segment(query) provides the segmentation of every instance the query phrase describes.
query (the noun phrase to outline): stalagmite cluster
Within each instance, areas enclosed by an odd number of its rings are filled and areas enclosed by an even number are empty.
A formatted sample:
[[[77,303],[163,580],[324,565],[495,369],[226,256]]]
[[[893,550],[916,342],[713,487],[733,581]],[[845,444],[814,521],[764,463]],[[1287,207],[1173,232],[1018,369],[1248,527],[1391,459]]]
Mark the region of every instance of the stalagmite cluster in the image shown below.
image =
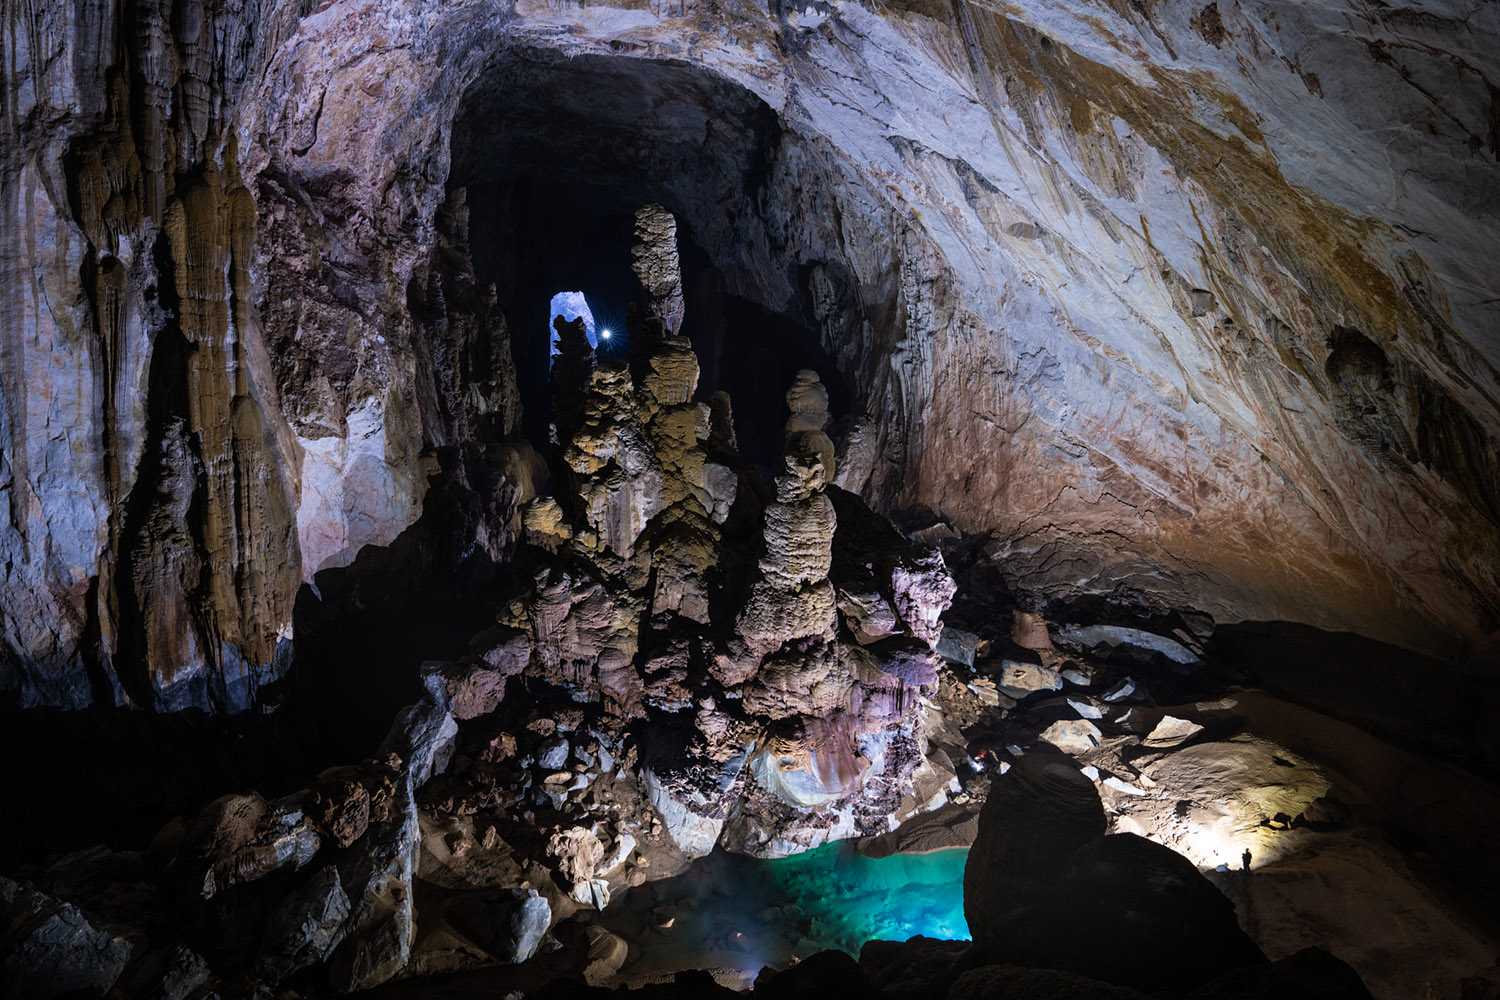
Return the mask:
[[[880,538],[861,596],[888,609],[884,627],[875,634],[839,612],[839,588],[832,576],[839,535],[826,390],[812,371],[801,372],[787,393],[785,462],[770,484],[761,484],[733,452],[728,399],[695,403],[699,371],[692,345],[677,332],[683,318],[673,218],[655,205],[637,212],[632,257],[642,296],[628,358],[590,349],[580,323],[559,322],[560,350],[552,371],[557,442],[567,469],[559,495],[532,500],[524,516],[528,541],[536,547],[533,587],[512,599],[499,627],[532,643],[531,659],[520,674],[599,712],[599,724],[614,731],[638,718],[652,720],[641,743],[643,788],[681,852],[697,857],[718,844],[743,852],[774,857],[836,839],[885,831],[904,816],[899,801],[910,794],[911,772],[923,761],[925,740],[918,699],[936,684],[934,644],[954,586],[937,552],[912,546],[889,527]],[[847,540],[868,546],[870,524],[881,522],[855,498],[842,493],[840,502],[856,514]],[[474,684],[452,668],[454,694]],[[658,729],[684,735],[661,739]]]

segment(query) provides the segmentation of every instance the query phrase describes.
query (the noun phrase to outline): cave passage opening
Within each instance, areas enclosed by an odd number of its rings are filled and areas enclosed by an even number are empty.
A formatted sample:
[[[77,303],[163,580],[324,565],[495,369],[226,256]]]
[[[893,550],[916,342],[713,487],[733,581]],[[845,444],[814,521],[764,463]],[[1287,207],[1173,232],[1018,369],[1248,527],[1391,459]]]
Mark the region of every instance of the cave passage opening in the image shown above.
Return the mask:
[[[551,345],[550,355],[555,358],[560,351],[560,338],[556,330],[558,320],[565,322],[583,321],[585,334],[591,346],[598,349],[601,338],[608,340],[612,334],[609,326],[601,325],[596,321],[586,296],[582,291],[569,291],[561,291],[551,296],[549,314],[548,333]]]
[[[786,413],[783,395],[799,368],[815,369],[828,387],[835,420],[850,409],[848,381],[821,343],[799,272],[799,249],[767,217],[768,179],[776,170],[786,136],[775,112],[747,89],[685,64],[621,56],[563,56],[551,51],[516,48],[503,53],[472,87],[459,110],[453,133],[450,189],[464,189],[470,212],[470,243],[476,277],[481,284],[493,283],[509,323],[523,411],[522,433],[532,442],[546,442],[550,413],[549,380],[555,293],[577,291],[587,301],[596,331],[612,331],[603,348],[614,354],[628,350],[630,308],[638,294],[630,262],[634,212],[645,203],[661,204],[677,218],[686,315],[682,331],[692,342],[701,366],[698,399],[725,389],[732,397],[742,457],[767,466],[779,460]]]

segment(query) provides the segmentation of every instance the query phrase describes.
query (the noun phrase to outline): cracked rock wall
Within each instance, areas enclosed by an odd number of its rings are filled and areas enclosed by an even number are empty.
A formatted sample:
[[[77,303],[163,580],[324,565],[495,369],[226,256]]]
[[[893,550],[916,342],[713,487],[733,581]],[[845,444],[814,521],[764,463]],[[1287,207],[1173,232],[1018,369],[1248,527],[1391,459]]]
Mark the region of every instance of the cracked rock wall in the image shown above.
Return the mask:
[[[469,90],[515,47],[620,60],[672,61],[763,101],[784,133],[745,218],[700,224],[732,291],[814,324],[854,387],[855,417],[840,436],[840,482],[887,508],[922,504],[989,542],[1006,573],[1047,597],[1090,592],[1202,609],[1221,620],[1286,618],[1456,654],[1500,623],[1497,205],[1500,149],[1494,60],[1500,9],[1480,1],[1119,4],[1106,0],[805,6],[494,3],[147,0],[131,3],[1,5],[4,135],[0,203],[0,692],[19,703],[240,707],[277,669],[297,586],[398,535],[420,512],[431,451],[510,435],[515,417],[500,310],[465,283],[462,195],[448,190],[451,126]]]

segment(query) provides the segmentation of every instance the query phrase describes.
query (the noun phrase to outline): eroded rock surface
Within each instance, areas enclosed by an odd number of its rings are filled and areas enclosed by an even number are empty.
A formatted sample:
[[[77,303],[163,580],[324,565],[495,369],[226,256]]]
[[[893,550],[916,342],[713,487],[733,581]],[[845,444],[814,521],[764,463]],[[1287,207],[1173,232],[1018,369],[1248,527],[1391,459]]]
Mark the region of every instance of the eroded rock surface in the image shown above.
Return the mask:
[[[640,768],[607,775],[569,750],[571,736],[550,737],[525,758],[535,770],[458,769],[448,780],[470,788],[443,802],[450,809],[510,801],[548,808],[546,857],[577,903],[605,908],[610,891],[592,784],[631,782],[676,851],[691,859],[718,847],[771,858],[835,840],[884,833],[909,814],[937,805],[931,792],[914,797],[914,774],[926,759],[926,726],[919,699],[937,687],[936,640],[955,585],[936,549],[914,544],[849,494],[833,495],[826,392],[814,372],[800,372],[787,394],[786,452],[773,481],[735,494],[738,518],[717,517],[707,469],[715,464],[752,483],[756,476],[713,432],[711,407],[693,401],[699,375],[696,355],[664,318],[676,258],[671,217],[649,208],[637,215],[635,260],[643,308],[629,360],[591,349],[577,326],[560,325],[560,351],[552,372],[558,450],[573,473],[570,492],[532,500],[527,517],[531,582],[498,615],[507,636],[531,638],[531,655],[512,682],[578,707],[605,744],[639,746]],[[891,611],[877,637],[839,610],[834,566],[861,564],[861,597]],[[482,663],[432,668],[451,691],[465,690]],[[494,711],[466,717],[465,726],[482,733],[505,713]],[[631,824],[640,820],[614,804],[605,812]],[[850,512],[849,531],[841,534],[838,507]],[[614,844],[637,843],[622,826]],[[641,719],[647,724],[626,740],[625,728]]]
[[[469,192],[514,160],[566,178],[615,170],[682,216],[733,292],[815,327],[855,391],[835,481],[881,506],[923,504],[990,542],[1004,573],[1051,597],[1117,592],[1153,606],[1196,606],[1220,619],[1292,619],[1451,652],[1497,625],[1497,399],[1494,82],[1485,62],[1500,30],[1494,5],[1460,0],[1378,7],[1157,4],[1148,11],[1089,0],[875,9],[844,3],[786,18],[753,6],[655,9],[418,3],[395,11],[370,0],[325,5],[208,3],[189,18],[156,8],[108,8],[84,28],[59,10],[7,17],[3,258],[3,690],[21,704],[244,708],[284,669],[297,586],[397,537],[419,515],[432,449],[498,442],[515,430],[519,400],[504,307],[471,266]],[[683,286],[654,246],[670,228],[660,212],[642,217],[641,269],[667,335],[681,322]],[[503,556],[517,527],[501,502],[482,531],[486,549]],[[673,167],[690,156],[723,166],[682,180]]]

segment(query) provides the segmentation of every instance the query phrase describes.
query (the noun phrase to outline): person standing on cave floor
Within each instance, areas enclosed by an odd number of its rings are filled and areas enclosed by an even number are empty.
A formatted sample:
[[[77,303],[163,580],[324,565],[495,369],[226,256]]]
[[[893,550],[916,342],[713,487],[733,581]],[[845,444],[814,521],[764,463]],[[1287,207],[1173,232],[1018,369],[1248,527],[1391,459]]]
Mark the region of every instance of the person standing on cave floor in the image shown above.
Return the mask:
[[[1242,862],[1242,871],[1248,874],[1251,868],[1252,854],[1250,850],[1246,848],[1243,853],[1241,858]]]

